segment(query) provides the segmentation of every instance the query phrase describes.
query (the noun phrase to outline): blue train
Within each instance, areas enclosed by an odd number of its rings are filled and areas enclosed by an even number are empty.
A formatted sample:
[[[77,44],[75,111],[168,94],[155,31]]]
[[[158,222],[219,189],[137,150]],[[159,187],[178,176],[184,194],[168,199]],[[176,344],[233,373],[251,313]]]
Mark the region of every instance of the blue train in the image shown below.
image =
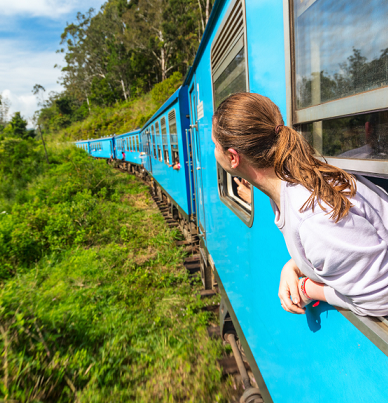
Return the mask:
[[[282,309],[277,296],[280,272],[289,256],[282,234],[274,224],[274,214],[267,196],[252,188],[250,204],[240,198],[232,177],[216,163],[211,136],[213,113],[221,102],[232,93],[244,91],[259,93],[268,97],[279,106],[287,125],[293,125],[328,162],[350,172],[364,175],[383,188],[388,188],[388,1],[372,0],[367,3],[356,0],[216,0],[193,64],[182,86],[139,131],[101,139],[77,142],[77,146],[96,157],[121,159],[121,149],[125,148],[125,162],[133,170],[150,177],[156,193],[166,202],[188,237],[198,236],[200,240],[201,274],[205,289],[218,288],[222,295],[220,318],[222,337],[236,331],[243,352],[251,367],[265,402],[388,402],[387,392],[383,386],[388,379],[388,322],[386,318],[359,317],[350,312],[322,303],[317,307],[308,307],[305,315],[292,315]],[[132,137],[133,154],[128,152],[128,138]]]

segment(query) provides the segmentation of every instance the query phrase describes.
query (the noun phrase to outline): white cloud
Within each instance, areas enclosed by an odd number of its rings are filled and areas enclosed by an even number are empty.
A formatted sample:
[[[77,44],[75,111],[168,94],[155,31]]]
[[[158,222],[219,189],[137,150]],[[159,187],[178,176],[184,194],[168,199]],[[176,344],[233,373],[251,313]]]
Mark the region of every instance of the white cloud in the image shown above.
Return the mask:
[[[54,19],[67,14],[73,11],[77,11],[81,9],[86,10],[91,7],[98,9],[104,2],[100,0],[86,0],[81,3],[77,0],[18,0],[14,1],[6,0],[0,0],[0,6],[2,17],[14,15],[17,16],[34,16],[54,18]]]
[[[10,115],[19,110],[22,115],[30,121],[33,114],[38,108],[36,98],[32,93],[32,89],[35,84],[41,84],[46,90],[46,94],[51,91],[61,91],[61,87],[57,82],[61,73],[58,69],[53,68],[54,64],[63,64],[63,56],[50,51],[44,51],[38,52],[28,49],[28,45],[21,49],[21,44],[19,41],[3,40],[0,43],[0,54],[4,55],[0,60],[0,92],[11,101]]]

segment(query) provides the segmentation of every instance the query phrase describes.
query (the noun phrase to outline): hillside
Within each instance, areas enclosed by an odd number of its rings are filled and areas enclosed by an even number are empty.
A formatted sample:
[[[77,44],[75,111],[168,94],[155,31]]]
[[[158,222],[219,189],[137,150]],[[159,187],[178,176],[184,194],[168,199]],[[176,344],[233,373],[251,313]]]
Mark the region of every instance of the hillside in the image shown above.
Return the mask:
[[[94,107],[89,115],[85,120],[71,124],[67,128],[57,131],[52,131],[50,136],[63,141],[73,141],[83,139],[95,138],[128,132],[142,126],[157,110],[176,90],[182,84],[182,75],[177,72],[161,83],[155,85],[153,89],[148,93],[133,100],[121,102],[111,107]]]

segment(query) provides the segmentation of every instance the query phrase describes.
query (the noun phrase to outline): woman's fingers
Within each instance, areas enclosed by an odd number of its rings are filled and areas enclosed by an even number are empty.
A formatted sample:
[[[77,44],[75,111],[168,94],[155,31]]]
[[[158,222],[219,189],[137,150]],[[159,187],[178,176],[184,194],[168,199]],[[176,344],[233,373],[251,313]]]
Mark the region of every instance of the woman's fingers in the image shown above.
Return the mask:
[[[235,184],[236,183],[239,187],[241,184],[241,183],[237,177],[234,177]]]
[[[298,286],[298,279],[296,279],[296,282],[294,281],[289,282],[288,284],[290,291],[291,297],[294,304],[299,304],[300,300]]]
[[[305,310],[292,303],[293,302],[289,299],[291,298],[280,298],[282,308],[288,312],[296,314],[305,314]]]

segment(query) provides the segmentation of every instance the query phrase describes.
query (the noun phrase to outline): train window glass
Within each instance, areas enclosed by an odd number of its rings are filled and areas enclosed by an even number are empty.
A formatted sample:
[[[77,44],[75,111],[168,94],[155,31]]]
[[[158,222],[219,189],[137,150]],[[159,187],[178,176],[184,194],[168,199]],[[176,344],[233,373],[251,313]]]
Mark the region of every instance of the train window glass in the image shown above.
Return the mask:
[[[136,149],[139,153],[140,150],[139,149],[139,136],[138,135],[134,138],[136,138]]]
[[[162,138],[163,158],[163,159],[166,164],[170,164],[170,161],[168,147],[167,133],[166,128],[166,122],[164,116],[161,120]]]
[[[388,161],[388,136],[386,102],[388,91],[388,26],[385,20],[388,13],[388,2],[384,0],[369,0],[367,8],[361,0],[348,1],[322,0],[302,0],[292,4],[293,25],[293,78],[293,123],[319,154],[324,156],[329,163],[356,173],[369,173],[387,177]]]
[[[155,135],[154,126],[151,126],[152,139],[153,147],[153,155],[155,159],[157,159],[156,144],[156,140]]]
[[[161,137],[160,136],[159,124],[157,121],[155,124],[156,137],[158,142],[158,156],[159,160],[163,162],[164,158],[163,159],[163,154],[161,149],[160,142]],[[162,139],[162,148],[163,146],[163,137]]]
[[[175,165],[175,163],[179,162],[179,154],[178,141],[177,126],[175,109],[174,109],[168,113],[169,131],[170,136],[171,154],[172,159],[171,164]]]
[[[378,88],[388,85],[388,26],[386,19],[388,12],[388,2],[384,0],[369,0],[366,5],[364,0],[341,1],[335,0],[300,0],[294,2],[295,73],[296,81],[296,109],[303,108]]]
[[[320,154],[325,156],[334,157],[360,159],[367,159],[388,160],[388,111],[370,113],[309,123],[300,125],[300,131],[306,139],[315,149]]]
[[[247,65],[246,60],[244,14],[243,4],[241,0],[236,0],[230,7],[212,44],[211,53],[211,62],[213,89],[213,94],[214,110],[216,110],[220,103],[230,95],[237,92],[244,92],[249,91],[247,79]],[[252,185],[238,178],[234,178],[229,174],[217,163],[217,171],[219,192],[221,200],[241,219],[249,226],[253,224],[253,198]]]
[[[170,164],[170,159],[168,149],[167,133],[166,120],[164,116],[161,120],[161,131],[162,135],[163,143],[164,161],[165,159],[166,164]],[[167,144],[166,148],[165,145],[165,144]]]

